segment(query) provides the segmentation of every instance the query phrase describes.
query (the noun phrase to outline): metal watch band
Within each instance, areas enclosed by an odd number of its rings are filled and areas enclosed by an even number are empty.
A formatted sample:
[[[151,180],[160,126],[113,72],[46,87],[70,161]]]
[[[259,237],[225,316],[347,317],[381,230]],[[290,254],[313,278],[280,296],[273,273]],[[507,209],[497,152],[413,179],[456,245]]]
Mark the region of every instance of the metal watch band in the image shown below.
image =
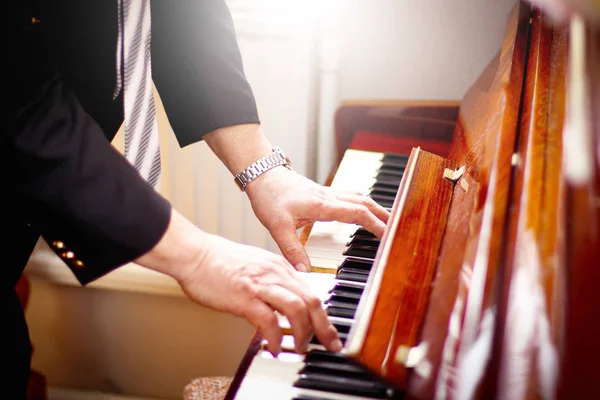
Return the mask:
[[[273,168],[279,166],[284,166],[291,170],[291,162],[285,154],[279,147],[275,146],[272,150],[272,152],[253,163],[242,171],[235,175],[235,182],[239,185],[241,190],[244,191],[247,185],[264,173]]]

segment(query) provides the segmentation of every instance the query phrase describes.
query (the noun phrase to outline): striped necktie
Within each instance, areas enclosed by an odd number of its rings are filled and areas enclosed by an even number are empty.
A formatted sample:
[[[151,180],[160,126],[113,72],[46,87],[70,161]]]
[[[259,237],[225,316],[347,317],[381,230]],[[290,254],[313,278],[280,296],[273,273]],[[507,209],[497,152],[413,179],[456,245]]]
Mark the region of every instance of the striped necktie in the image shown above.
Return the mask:
[[[151,68],[151,17],[150,0],[118,0],[118,34],[116,58],[117,62],[117,80],[114,95],[115,99],[123,89],[125,136],[125,144],[124,148],[125,156],[153,188],[158,189],[160,176],[160,155],[158,125],[156,120]]]

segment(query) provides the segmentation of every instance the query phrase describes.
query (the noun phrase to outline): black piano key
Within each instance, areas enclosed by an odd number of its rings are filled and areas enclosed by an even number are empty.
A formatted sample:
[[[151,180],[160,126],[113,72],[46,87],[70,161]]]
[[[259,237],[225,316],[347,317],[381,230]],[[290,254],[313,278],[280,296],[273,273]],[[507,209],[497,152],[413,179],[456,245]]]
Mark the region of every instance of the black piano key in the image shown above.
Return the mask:
[[[331,298],[324,302],[324,304],[331,307],[343,308],[356,311],[358,304],[358,302],[345,301],[344,299],[335,298]]]
[[[339,265],[338,270],[344,267],[354,268],[363,270],[368,271],[372,268],[373,264],[373,260],[367,259],[363,259],[352,257],[348,257]]]
[[[323,350],[313,349],[306,354],[304,358],[304,363],[313,367],[313,371],[320,370],[325,372],[329,375],[347,377],[352,375],[368,381],[379,383],[391,389],[382,379],[373,374],[355,360],[347,355],[342,353],[336,353]],[[400,393],[393,390],[387,394],[396,399]]]
[[[373,380],[359,379],[333,375],[322,373],[310,373],[306,374],[301,374],[299,379],[294,383],[294,387],[332,392],[365,397],[384,398],[389,398],[391,394],[391,389],[384,384]]]
[[[384,164],[376,170],[376,174],[382,173],[383,172],[392,174],[396,174],[397,176],[401,177],[405,170],[405,166],[403,165],[391,164]]]
[[[376,238],[376,236],[372,233],[366,230],[365,228],[360,227],[350,236],[352,237],[356,236],[367,237],[371,237]]]
[[[373,199],[373,200],[377,201],[381,200],[382,201],[392,201],[396,198],[396,194],[384,194],[370,193],[367,195]]]
[[[356,312],[356,310],[349,309],[336,307],[332,307],[328,306],[326,309],[327,315],[331,317],[337,317],[342,318],[353,319]]]
[[[355,274],[368,275],[370,271],[362,269],[354,268],[345,266],[343,267],[339,267],[337,271],[336,275],[338,275],[342,273],[350,273]]]
[[[405,161],[407,162],[410,156],[409,154],[391,153],[387,152],[389,153],[384,153],[382,160],[382,162],[398,162]]]
[[[342,254],[348,256],[360,257],[370,259],[374,259],[376,255],[377,248],[368,247],[364,246],[352,245],[347,248]]]
[[[334,305],[338,303],[352,304],[356,306],[359,302],[360,298],[351,298],[343,296],[339,296],[334,294],[331,294],[324,302],[324,304],[330,304]]]
[[[377,174],[384,172],[394,173],[395,174],[399,176],[403,175],[405,171],[406,167],[406,164],[402,162],[386,162],[381,165],[375,172]]]
[[[392,189],[391,187],[390,189],[386,188],[377,188],[373,187],[368,194],[370,197],[377,196],[383,197],[386,198],[395,198],[398,191],[398,188]]]
[[[385,179],[381,177],[377,177],[376,180],[375,184],[380,184],[394,186],[399,188],[400,186],[401,180],[399,179]]]
[[[374,260],[370,259],[353,257],[349,256],[338,266],[338,270],[345,268],[343,267],[357,269],[365,271],[370,271],[372,268]]]
[[[371,237],[357,236],[353,236],[350,241],[346,244],[347,246],[354,245],[360,245],[367,246],[378,247],[380,243],[380,239],[378,238]]]
[[[369,195],[395,196],[393,197],[395,197],[398,192],[398,188],[396,187],[389,187],[381,185],[373,185],[369,191]]]
[[[298,394],[291,399],[294,400],[331,400],[331,397],[323,397],[319,396],[302,394]],[[387,399],[401,400],[404,398],[404,394],[400,392],[394,392],[392,391]]]
[[[304,357],[304,362],[316,361],[345,364],[348,363],[356,365],[361,365],[347,355],[342,353],[336,352],[332,352],[325,350],[321,350],[315,349],[306,353]],[[338,323],[333,325],[338,326]]]
[[[363,292],[362,288],[351,287],[337,283],[332,289],[329,290],[329,294],[350,299],[354,299],[359,300]]]
[[[375,177],[376,181],[383,181],[388,182],[395,181],[400,182],[402,177],[401,174],[396,173],[394,172],[384,171],[380,171]]]
[[[292,400],[331,400],[331,398],[327,398],[318,396],[302,394],[300,394],[293,397]]]
[[[339,289],[334,289],[330,290],[331,296],[325,301],[325,305],[330,299],[332,300],[336,299],[341,301],[344,300],[347,302],[354,302],[358,303],[361,297],[362,292],[360,293],[350,293],[346,292],[341,289],[337,288]]]
[[[334,362],[346,362],[350,359],[348,356],[342,353],[337,353],[331,352],[324,350],[312,350],[307,352],[304,358],[305,361],[316,360],[329,361]]]
[[[399,184],[394,183],[382,182],[376,182],[368,189],[371,190],[377,189],[380,190],[384,190],[395,193],[397,192],[399,188]]]
[[[374,178],[376,183],[379,179],[379,178],[387,180],[390,178],[393,180],[396,180],[401,181],[402,177],[404,174],[404,170],[385,169],[383,168],[379,170],[375,174]]]
[[[304,358],[304,362],[317,361],[344,364],[348,363],[358,365],[357,362],[345,354],[337,352],[332,352],[325,350],[321,350],[315,349],[306,353]],[[338,326],[338,323],[333,325]]]
[[[355,377],[365,379],[371,379],[370,374],[365,369],[358,365],[355,365],[349,362],[345,363],[322,361],[305,361],[303,368],[300,369],[299,374],[324,373],[338,376]]]
[[[374,201],[381,200],[393,200],[396,196],[398,189],[393,193],[383,193],[385,194],[379,193],[372,193],[372,191],[366,194],[367,196],[371,197]]]
[[[377,203],[381,204],[382,203],[394,203],[394,200],[396,200],[396,196],[384,196],[377,194],[369,194],[369,197],[373,199]]]
[[[336,278],[340,280],[345,280],[355,282],[366,283],[368,279],[368,275],[345,272],[340,272],[336,274]]]
[[[377,183],[381,183],[391,185],[397,185],[399,186],[402,180],[403,173],[399,174],[401,173],[386,171],[382,171],[374,173],[373,177],[375,181],[373,184]]]
[[[402,174],[398,174],[386,172],[385,170],[380,173],[378,173],[373,176],[374,180],[375,180],[373,184],[383,184],[391,186],[397,186],[399,187],[402,180]]]
[[[374,188],[376,183],[378,185],[384,185],[393,188],[393,195],[395,196],[398,191],[398,190],[400,187],[400,181],[396,182],[382,181],[381,182],[377,182],[371,187]],[[387,195],[392,196],[392,192]],[[392,189],[387,190],[390,191],[392,191]],[[371,191],[373,190],[372,188]]]
[[[387,187],[375,187],[375,185],[373,185],[370,190],[369,193],[370,196],[394,197],[396,197],[397,192],[399,188]]]

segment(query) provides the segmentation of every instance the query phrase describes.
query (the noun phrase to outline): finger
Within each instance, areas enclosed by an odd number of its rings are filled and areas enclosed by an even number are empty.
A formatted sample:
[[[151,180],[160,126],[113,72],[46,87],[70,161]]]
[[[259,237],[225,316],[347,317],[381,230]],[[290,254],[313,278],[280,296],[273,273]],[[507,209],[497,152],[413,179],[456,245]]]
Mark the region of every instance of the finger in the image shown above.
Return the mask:
[[[383,222],[387,223],[390,216],[390,213],[383,207],[376,202],[369,196],[360,195],[349,193],[337,193],[336,196],[339,200],[345,201],[365,206],[378,218]]]
[[[343,190],[343,191],[336,189],[330,188],[332,187],[326,187],[331,190],[331,194],[332,193],[337,196],[337,195],[344,194],[349,194],[353,195],[364,196],[368,194],[368,192],[365,192],[357,190]]]
[[[318,220],[324,221],[337,220],[335,221],[350,223],[355,223],[360,225],[380,238],[382,237],[385,229],[386,224],[374,215],[367,206],[335,199],[331,201],[327,201],[323,206]]]
[[[301,297],[283,287],[275,285],[269,285],[263,287],[260,292],[260,298],[272,307],[287,317],[290,323],[295,341],[295,345],[297,353],[304,353],[308,346],[309,341],[313,331],[308,313],[307,306]]]
[[[243,315],[252,325],[256,326],[259,331],[267,341],[267,349],[276,357],[281,351],[281,343],[283,336],[275,311],[261,300],[254,298],[249,301]]]
[[[337,330],[331,323],[324,308],[320,298],[310,291],[306,284],[296,277],[295,279],[282,281],[281,285],[290,291],[301,297],[304,302],[308,312],[312,329],[319,340],[328,350],[337,352],[341,350],[342,346]]]
[[[293,226],[291,227],[284,227],[278,230],[274,233],[272,233],[272,237],[280,249],[283,256],[293,265],[296,270],[303,272],[309,272],[311,263],[307,253],[299,239]]]

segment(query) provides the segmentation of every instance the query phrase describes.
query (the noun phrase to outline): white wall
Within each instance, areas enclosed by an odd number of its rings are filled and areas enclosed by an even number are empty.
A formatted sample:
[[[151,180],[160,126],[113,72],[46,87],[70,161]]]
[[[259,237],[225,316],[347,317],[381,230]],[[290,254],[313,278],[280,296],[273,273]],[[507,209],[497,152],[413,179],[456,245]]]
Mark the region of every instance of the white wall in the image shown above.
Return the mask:
[[[351,19],[344,25],[345,37],[340,60],[339,95],[341,99],[461,99],[465,92],[500,48],[508,13],[516,1],[512,0],[356,0],[351,6]]]

